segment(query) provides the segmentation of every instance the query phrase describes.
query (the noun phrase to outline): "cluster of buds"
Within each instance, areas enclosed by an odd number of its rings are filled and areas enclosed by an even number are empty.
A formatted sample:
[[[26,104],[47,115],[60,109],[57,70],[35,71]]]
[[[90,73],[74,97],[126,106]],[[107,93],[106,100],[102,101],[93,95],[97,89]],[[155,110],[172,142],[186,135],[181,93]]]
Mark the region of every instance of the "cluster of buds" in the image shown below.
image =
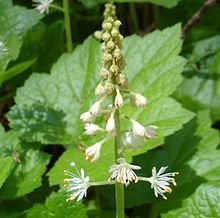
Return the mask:
[[[110,167],[109,172],[112,173],[108,181],[112,184],[113,181],[127,186],[132,182],[136,183],[140,180],[149,182],[154,190],[155,196],[161,195],[165,200],[164,192],[172,192],[169,186],[171,181],[175,185],[175,180],[172,178],[178,173],[167,173],[163,175],[166,167],[162,167],[157,174],[156,172],[156,168],[153,168],[151,177],[138,177],[134,171],[141,169],[141,167],[127,163],[123,155],[124,149],[126,149],[126,141],[134,141],[138,138],[142,142],[147,139],[154,139],[157,135],[156,131],[158,127],[154,125],[146,126],[143,125],[136,120],[124,114],[118,113],[125,103],[126,99],[129,99],[130,104],[138,108],[147,106],[148,102],[146,97],[138,93],[128,90],[128,80],[126,76],[123,72],[126,65],[122,52],[122,41],[123,37],[120,33],[119,28],[121,26],[121,22],[116,18],[115,6],[111,3],[107,3],[105,7],[104,18],[102,25],[102,30],[95,33],[95,37],[97,37],[103,41],[102,46],[103,58],[102,67],[100,72],[101,80],[96,88],[95,93],[98,99],[92,105],[88,111],[81,114],[80,119],[83,121],[86,135],[94,135],[100,132],[104,133],[105,135],[102,140],[88,147],[85,151],[86,160],[93,162],[99,159],[102,146],[109,140],[114,137],[119,137],[120,142],[117,146],[117,164]],[[93,121],[96,117],[101,115],[101,113],[107,113],[108,120],[107,118],[104,128],[93,123]],[[121,119],[126,119],[130,121],[131,127],[129,130],[120,130],[117,123]],[[109,97],[113,97],[113,101],[111,107],[104,108],[104,103]],[[126,133],[125,136],[126,138],[122,140],[119,136],[122,131]],[[81,175],[82,180],[87,184],[87,181]],[[78,193],[73,192],[74,196]],[[70,197],[71,199],[75,197]]]

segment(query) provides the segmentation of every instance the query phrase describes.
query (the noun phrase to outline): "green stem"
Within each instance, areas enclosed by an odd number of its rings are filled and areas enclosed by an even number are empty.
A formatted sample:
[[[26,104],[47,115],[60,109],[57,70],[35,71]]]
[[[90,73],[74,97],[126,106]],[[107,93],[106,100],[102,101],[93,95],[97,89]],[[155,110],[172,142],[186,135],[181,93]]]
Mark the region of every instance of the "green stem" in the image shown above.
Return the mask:
[[[65,29],[66,33],[67,47],[67,52],[70,53],[72,52],[73,48],[72,40],[71,29],[70,17],[69,6],[69,0],[63,0],[64,13]]]
[[[50,7],[55,9],[64,13],[64,9],[61,7],[57,5],[50,4]]]
[[[138,33],[140,32],[139,23],[138,24],[138,19],[136,11],[135,4],[134,3],[130,3],[129,6],[129,8],[132,20],[134,27],[135,32]]]
[[[115,185],[116,204],[116,218],[124,218],[124,188],[123,184],[119,183],[116,182]],[[116,134],[115,139],[115,161],[117,162],[118,157],[119,158],[123,158],[123,150],[121,147],[120,122],[120,113],[118,109],[117,111],[116,109],[114,118],[115,120],[115,130]],[[113,98],[114,100],[116,95],[116,90],[115,92]]]

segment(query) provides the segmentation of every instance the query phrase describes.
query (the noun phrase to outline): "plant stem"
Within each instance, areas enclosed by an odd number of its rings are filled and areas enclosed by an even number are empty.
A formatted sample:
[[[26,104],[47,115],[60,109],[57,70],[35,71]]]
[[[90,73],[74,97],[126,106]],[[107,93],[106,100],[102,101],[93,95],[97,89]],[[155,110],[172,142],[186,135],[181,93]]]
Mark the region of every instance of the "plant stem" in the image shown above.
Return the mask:
[[[116,182],[115,185],[116,207],[116,217],[119,218],[124,218],[124,188],[123,184],[119,183]],[[114,118],[115,120],[115,130],[116,134],[115,139],[115,160],[117,163],[117,159],[123,157],[123,150],[121,147],[120,122],[120,114],[119,110],[116,110]],[[115,100],[116,92],[117,91],[115,91],[113,100],[114,98]]]
[[[63,0],[64,15],[65,27],[66,34],[67,48],[67,52],[70,53],[72,52],[73,48],[72,40],[71,29],[70,17],[69,6],[69,0]]]
[[[140,32],[139,23],[138,24],[138,19],[136,11],[135,4],[133,3],[129,3],[129,8],[132,20],[134,27],[135,32],[138,33]]]
[[[50,3],[50,7],[55,9],[64,13],[64,9],[61,7],[57,5],[51,4]]]

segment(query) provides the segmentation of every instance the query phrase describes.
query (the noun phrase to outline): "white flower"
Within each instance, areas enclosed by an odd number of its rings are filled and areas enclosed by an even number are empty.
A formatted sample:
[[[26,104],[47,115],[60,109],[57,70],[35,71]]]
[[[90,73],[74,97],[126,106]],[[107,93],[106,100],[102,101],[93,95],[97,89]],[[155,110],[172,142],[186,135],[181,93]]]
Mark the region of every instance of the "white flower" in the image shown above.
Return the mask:
[[[145,127],[143,126],[138,122],[132,119],[131,120],[133,126],[132,130],[134,135],[140,136],[144,137],[146,132],[145,129]]]
[[[116,92],[117,92],[115,99],[115,102],[114,103],[116,108],[118,109],[122,107],[123,105],[123,99],[118,88],[116,88]]]
[[[96,102],[91,106],[90,110],[89,110],[92,116],[95,116],[99,115],[99,114],[101,110],[101,98],[100,100]]]
[[[114,113],[112,113],[107,122],[106,127],[106,131],[107,133],[111,133],[114,132],[115,128]]]
[[[157,134],[156,129],[158,129],[158,127],[156,126],[152,126],[154,125],[145,127],[145,136],[148,138],[152,139],[156,138]]]
[[[33,2],[36,2],[32,5],[37,8],[35,9],[37,10],[41,13],[39,14],[47,13],[45,14],[49,13],[49,8],[50,4],[54,1],[52,0],[33,0]]]
[[[88,135],[94,135],[100,130],[102,129],[97,125],[95,124],[90,123],[92,124],[86,123],[84,129],[85,127],[85,134]]]
[[[8,52],[8,50],[5,45],[4,42],[0,41],[0,56],[3,55],[7,54]]]
[[[109,180],[114,179],[119,183],[122,183],[126,185],[126,186],[130,184],[130,182],[135,181],[135,183],[138,182],[138,178],[136,174],[135,174],[133,170],[138,170],[142,168],[140,166],[128,164],[122,157],[121,159],[119,159],[120,164],[114,165],[110,167],[109,172],[113,173],[112,174],[109,179]]]
[[[65,186],[67,190],[68,194],[70,191],[69,199],[68,197],[67,201],[73,200],[77,198],[77,201],[79,201],[85,196],[86,198],[87,193],[87,189],[88,189],[90,185],[89,182],[89,178],[87,175],[86,177],[83,169],[81,169],[80,174],[77,169],[77,176],[72,173],[68,171],[64,170],[64,174],[71,177],[70,179],[64,179]]]
[[[164,199],[167,199],[165,195],[164,197],[164,193],[169,192],[169,193],[173,190],[168,186],[170,186],[170,182],[171,183],[176,186],[176,183],[174,178],[171,177],[175,177],[173,176],[178,175],[178,172],[167,173],[163,174],[167,168],[168,167],[161,167],[157,174],[156,169],[156,167],[153,167],[152,172],[152,177],[149,178],[148,181],[149,182],[151,183],[151,188],[154,189],[154,193],[157,198],[159,193]]]
[[[85,123],[90,123],[92,120],[92,114],[91,116],[90,112],[83,112],[85,113],[81,114],[80,119]]]
[[[133,93],[135,94],[132,94],[130,98],[131,104],[137,107],[143,107],[147,105],[147,99],[142,95],[137,93]]]
[[[99,159],[101,149],[102,145],[104,142],[104,140],[101,141],[87,148],[85,152],[86,158],[86,160],[91,160],[91,162],[93,162]]]

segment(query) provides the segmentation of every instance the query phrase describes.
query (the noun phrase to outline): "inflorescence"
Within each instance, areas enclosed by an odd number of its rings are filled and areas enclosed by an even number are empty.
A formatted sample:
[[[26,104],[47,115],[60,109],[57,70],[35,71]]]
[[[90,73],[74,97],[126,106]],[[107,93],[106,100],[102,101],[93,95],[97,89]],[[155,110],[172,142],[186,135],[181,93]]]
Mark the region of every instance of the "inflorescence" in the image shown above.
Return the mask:
[[[105,4],[104,18],[101,31],[96,31],[94,35],[98,39],[103,41],[101,48],[103,53],[103,58],[102,67],[100,72],[101,80],[96,88],[95,93],[97,97],[97,101],[93,103],[89,110],[80,115],[80,119],[85,125],[85,134],[91,136],[95,135],[99,132],[101,132],[105,135],[102,140],[88,147],[85,151],[86,160],[93,162],[97,161],[100,157],[102,146],[108,141],[115,137],[116,131],[115,115],[117,111],[121,109],[128,99],[131,105],[138,108],[147,106],[148,102],[147,98],[141,94],[128,90],[128,80],[126,76],[123,72],[126,66],[126,65],[122,52],[122,43],[123,37],[120,33],[119,29],[122,23],[117,19],[115,6],[111,3]],[[107,183],[105,182],[102,184],[108,184],[121,183],[127,186],[132,182],[137,183],[139,180],[150,183],[156,197],[160,195],[166,200],[164,193],[171,192],[170,183],[177,185],[173,177],[179,173],[164,173],[167,167],[162,167],[157,174],[156,169],[157,168],[153,167],[151,177],[138,177],[134,171],[142,169],[141,167],[127,163],[122,153],[117,160],[117,164],[110,167],[109,172],[112,173]],[[156,139],[158,127],[154,125],[146,126],[143,125],[136,120],[124,114],[120,114],[120,119],[125,119],[130,122],[131,130],[125,130],[125,138],[122,138],[120,148],[124,151],[126,148],[126,143],[130,143],[136,141],[143,143],[147,139]],[[89,177],[85,177],[83,168],[77,176],[67,171],[64,173],[72,177],[71,179],[65,179],[67,186],[67,191],[71,193],[71,194],[68,200],[72,200],[76,198],[79,200],[86,196],[87,189],[91,186],[91,182],[89,182]],[[104,128],[92,122],[95,118],[107,112],[108,118]],[[106,107],[104,106],[109,97],[113,98],[113,104]]]

